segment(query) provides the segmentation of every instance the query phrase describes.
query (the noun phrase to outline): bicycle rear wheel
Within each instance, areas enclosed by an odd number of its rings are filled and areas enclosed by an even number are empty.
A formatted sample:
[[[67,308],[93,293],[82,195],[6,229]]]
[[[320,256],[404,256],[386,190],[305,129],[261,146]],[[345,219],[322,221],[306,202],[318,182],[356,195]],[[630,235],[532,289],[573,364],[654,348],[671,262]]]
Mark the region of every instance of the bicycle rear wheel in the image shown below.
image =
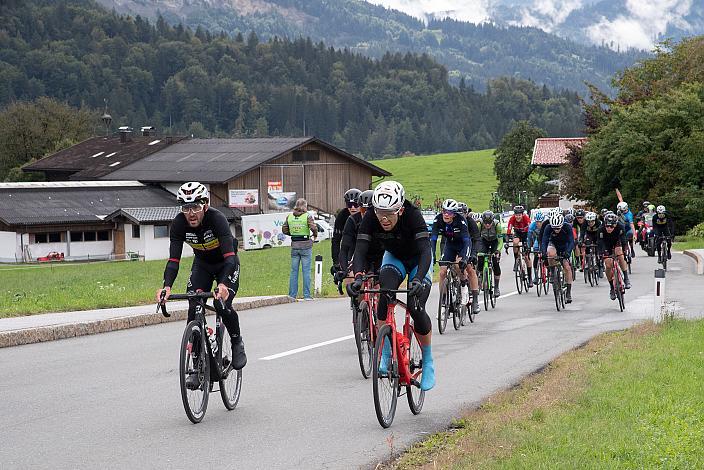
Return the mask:
[[[198,424],[204,417],[207,407],[210,389],[210,363],[205,342],[206,336],[202,329],[202,325],[198,321],[194,320],[187,324],[182,339],[180,353],[180,381],[181,395],[184,409],[190,421]],[[189,389],[186,385],[186,380],[190,374],[196,374],[198,379],[198,389]],[[197,354],[192,353],[195,348]]]
[[[463,304],[461,302],[461,284],[453,282],[453,293],[452,306],[453,326],[455,330],[459,330],[461,325],[462,319],[461,317],[462,313]]]
[[[354,328],[355,340],[357,348],[360,368],[362,374],[365,379],[371,377],[372,367],[373,344],[372,341],[371,330],[374,326],[370,325],[369,306],[366,302],[361,302],[356,315]]]
[[[561,309],[560,296],[562,291],[562,287],[560,281],[559,270],[556,268],[554,268],[553,277],[553,287],[552,285],[555,301],[556,306],[558,313]]]
[[[411,375],[419,383],[422,376],[422,351],[420,343],[414,332],[412,326],[409,330],[409,340],[410,344],[409,359],[409,367]],[[424,404],[425,391],[421,390],[419,386],[409,384],[406,388],[406,394],[410,410],[415,415],[420,413]],[[416,376],[419,371],[420,374]]]
[[[444,282],[441,286],[441,292],[439,300],[437,322],[438,320],[438,329],[440,334],[444,333],[446,328],[449,315],[449,306],[452,300],[451,297],[449,282],[447,276]],[[442,292],[444,287],[444,294]]]
[[[389,360],[386,371],[380,373],[379,369],[382,356],[383,344],[388,343],[393,350],[392,336],[393,332],[389,325],[383,325],[380,329],[375,345],[372,375],[373,383],[373,393],[375,409],[378,421],[382,427],[387,428],[392,424],[396,410],[398,394],[398,384],[399,380],[397,359],[394,352]]]
[[[220,379],[219,386],[221,397],[225,407],[229,410],[234,410],[237,405],[240,398],[242,381],[242,370],[236,370],[231,367],[232,357],[232,349],[231,340],[229,334],[224,334],[222,342],[222,352],[223,354],[222,363],[227,365],[223,372],[223,378]]]

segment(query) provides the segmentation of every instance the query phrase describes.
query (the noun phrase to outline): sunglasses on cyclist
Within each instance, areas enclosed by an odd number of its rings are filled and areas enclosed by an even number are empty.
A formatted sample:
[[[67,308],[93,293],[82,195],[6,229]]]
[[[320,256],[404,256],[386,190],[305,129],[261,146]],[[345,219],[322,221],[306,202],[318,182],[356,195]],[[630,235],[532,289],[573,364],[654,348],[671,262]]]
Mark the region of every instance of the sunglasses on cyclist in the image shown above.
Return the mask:
[[[451,217],[455,215],[455,212],[451,211],[443,210],[442,213],[445,216]]]
[[[375,213],[378,219],[384,219],[384,218],[388,219],[396,215],[398,215],[401,209],[395,210],[385,210],[375,209]]]
[[[558,233],[562,230],[562,226],[558,227],[553,227],[552,229],[554,233]]]
[[[347,202],[346,205],[347,208],[358,208],[359,206],[359,204],[355,202]]]
[[[187,203],[189,204],[185,204],[181,205],[181,212],[186,213],[197,213],[202,211],[204,207],[204,204],[200,203]]]
[[[616,227],[616,224],[605,224],[605,227],[608,228],[612,228],[612,229]]]

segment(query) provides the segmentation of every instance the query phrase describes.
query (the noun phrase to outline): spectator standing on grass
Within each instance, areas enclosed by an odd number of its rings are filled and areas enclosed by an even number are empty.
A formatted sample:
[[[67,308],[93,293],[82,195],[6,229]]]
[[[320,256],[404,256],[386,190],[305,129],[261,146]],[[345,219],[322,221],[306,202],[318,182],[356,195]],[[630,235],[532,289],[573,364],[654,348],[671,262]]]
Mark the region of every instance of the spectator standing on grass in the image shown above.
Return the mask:
[[[312,249],[313,242],[317,237],[317,227],[312,216],[306,211],[308,210],[306,199],[300,198],[296,202],[293,212],[287,216],[282,229],[284,234],[291,236],[291,269],[289,283],[289,296],[296,299],[298,291],[298,280],[299,264],[303,273],[303,292],[304,300],[313,300],[310,289],[311,277],[311,271]]]

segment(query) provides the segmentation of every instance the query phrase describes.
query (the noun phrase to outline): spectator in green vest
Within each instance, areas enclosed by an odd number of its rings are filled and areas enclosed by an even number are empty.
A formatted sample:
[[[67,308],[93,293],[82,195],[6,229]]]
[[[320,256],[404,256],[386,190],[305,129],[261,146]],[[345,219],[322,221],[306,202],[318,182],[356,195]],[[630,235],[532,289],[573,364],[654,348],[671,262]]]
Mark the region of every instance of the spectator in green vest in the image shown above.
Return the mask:
[[[289,283],[289,296],[294,299],[297,297],[298,289],[298,273],[300,264],[303,274],[303,292],[304,300],[313,300],[310,289],[311,279],[311,272],[312,250],[313,241],[317,238],[317,227],[312,216],[307,213],[307,203],[305,199],[301,198],[296,201],[293,213],[288,215],[282,229],[284,234],[291,236],[291,269]]]

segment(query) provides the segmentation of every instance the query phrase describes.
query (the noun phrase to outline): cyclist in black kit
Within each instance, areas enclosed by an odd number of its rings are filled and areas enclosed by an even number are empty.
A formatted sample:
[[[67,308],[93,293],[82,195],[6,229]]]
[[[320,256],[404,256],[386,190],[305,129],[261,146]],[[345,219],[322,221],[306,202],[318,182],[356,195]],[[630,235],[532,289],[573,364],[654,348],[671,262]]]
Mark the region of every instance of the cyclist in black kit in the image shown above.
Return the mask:
[[[184,242],[191,246],[195,256],[187,285],[187,292],[211,291],[213,280],[217,283],[216,299],[221,299],[224,304],[224,311],[220,302],[214,302],[231,337],[232,345],[232,364],[235,369],[242,369],[247,361],[240,330],[238,314],[232,307],[232,302],[238,290],[239,284],[240,265],[237,253],[237,245],[226,218],[222,213],[209,206],[209,190],[199,182],[187,182],[178,189],[177,199],[181,206],[181,212],[173,220],[170,227],[170,254],[164,273],[163,289],[157,290],[157,300],[159,300],[162,290],[166,290],[165,299],[169,297],[173,283],[177,276]],[[190,302],[187,323],[195,318],[196,302]],[[187,386],[198,385],[196,373],[187,378]],[[194,341],[194,347],[199,343]]]

